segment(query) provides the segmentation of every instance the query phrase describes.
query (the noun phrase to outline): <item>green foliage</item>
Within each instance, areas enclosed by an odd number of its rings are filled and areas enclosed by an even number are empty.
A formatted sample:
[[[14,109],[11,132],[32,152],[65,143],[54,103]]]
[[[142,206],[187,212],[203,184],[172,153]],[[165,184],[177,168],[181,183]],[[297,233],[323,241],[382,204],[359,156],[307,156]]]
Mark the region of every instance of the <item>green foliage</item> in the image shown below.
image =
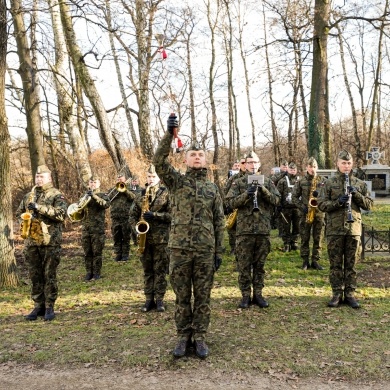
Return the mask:
[[[325,377],[330,379],[357,380],[389,380],[390,352],[389,340],[390,304],[388,285],[389,257],[368,259],[357,266],[360,277],[357,295],[363,307],[358,311],[343,305],[336,309],[329,309],[326,304],[331,294],[327,271],[302,270],[298,251],[287,253],[281,252],[282,240],[272,231],[272,250],[266,265],[266,286],[263,292],[271,304],[268,309],[251,308],[247,310],[238,309],[237,304],[240,298],[234,256],[225,254],[222,268],[215,274],[215,287],[212,293],[212,315],[208,338],[211,353],[205,364],[193,355],[176,361],[170,353],[176,342],[174,319],[174,295],[170,287],[166,296],[167,308],[166,313],[141,313],[140,308],[144,301],[141,264],[134,253],[130,261],[123,264],[114,262],[110,239],[104,252],[103,277],[100,281],[85,282],[82,252],[76,240],[64,244],[64,254],[59,270],[59,296],[56,307],[56,319],[48,323],[40,320],[29,322],[22,317],[32,309],[27,283],[16,289],[0,290],[2,301],[0,308],[0,361],[36,364],[54,364],[60,366],[100,366],[113,365],[124,368],[141,366],[153,369],[180,369],[203,364],[229,371],[253,371],[293,377]],[[326,251],[324,247],[322,263],[328,270]],[[26,271],[21,268],[22,279],[27,280]],[[384,278],[379,283],[379,274]]]

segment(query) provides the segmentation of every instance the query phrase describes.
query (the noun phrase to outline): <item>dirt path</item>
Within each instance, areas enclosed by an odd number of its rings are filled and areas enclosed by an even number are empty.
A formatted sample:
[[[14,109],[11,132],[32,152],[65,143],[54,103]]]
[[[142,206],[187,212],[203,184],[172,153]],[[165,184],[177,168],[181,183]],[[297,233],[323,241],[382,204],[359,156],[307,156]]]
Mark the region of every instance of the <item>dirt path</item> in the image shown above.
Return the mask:
[[[333,382],[319,379],[296,379],[283,374],[258,375],[245,373],[227,373],[220,371],[214,371],[209,367],[204,369],[167,371],[161,372],[153,372],[142,369],[138,371],[133,370],[117,371],[110,369],[83,368],[73,369],[35,369],[30,366],[22,366],[9,363],[0,365],[0,390],[68,390],[73,389],[82,390],[86,389],[103,390],[142,390],[146,389],[159,390],[217,390],[221,389],[228,390],[285,390],[289,389],[312,390],[385,390],[390,389],[390,383],[365,384],[361,383]]]

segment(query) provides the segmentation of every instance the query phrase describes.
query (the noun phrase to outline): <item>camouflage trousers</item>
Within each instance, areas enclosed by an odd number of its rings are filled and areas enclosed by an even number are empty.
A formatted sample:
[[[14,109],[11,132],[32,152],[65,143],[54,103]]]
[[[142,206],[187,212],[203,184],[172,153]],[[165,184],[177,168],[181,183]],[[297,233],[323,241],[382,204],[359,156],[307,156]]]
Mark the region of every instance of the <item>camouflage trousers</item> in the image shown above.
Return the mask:
[[[89,232],[83,229],[82,234],[82,246],[84,251],[84,255],[85,267],[87,273],[96,274],[100,274],[102,267],[102,253],[104,248],[105,242],[105,233],[97,232]]]
[[[265,235],[242,235],[236,237],[236,251],[237,255],[239,276],[238,277],[238,283],[243,297],[249,297],[251,294],[251,288],[253,285],[253,295],[257,294],[261,295],[264,285],[265,265],[266,259],[270,251],[271,245],[269,236]]]
[[[282,212],[285,218],[285,220],[282,216],[280,223],[281,232],[281,236],[285,245],[293,244],[297,244],[298,239],[299,235],[299,228],[300,214],[298,209],[283,209]]]
[[[113,248],[116,255],[128,256],[130,251],[130,240],[132,232],[131,226],[128,222],[128,219],[122,220],[112,219],[111,231],[113,239]]]
[[[327,239],[328,254],[330,265],[330,270],[329,279],[333,293],[342,293],[344,288],[345,293],[353,292],[356,288],[357,282],[357,274],[355,269],[355,265],[358,260],[360,252],[360,236],[328,236]]]
[[[32,284],[31,293],[31,297],[35,304],[35,307],[39,308],[44,306],[49,307],[53,307],[58,295],[57,270],[60,260],[61,246],[31,246],[24,249],[24,253],[28,266],[29,274]]]
[[[144,252],[141,256],[141,260],[144,273],[144,293],[147,299],[151,299],[155,298],[158,300],[162,300],[166,292],[167,284],[166,276],[167,274],[169,264],[169,260],[167,252],[166,244],[150,244],[146,243]]]
[[[312,224],[306,223],[306,214],[300,218],[300,234],[301,240],[300,251],[300,255],[302,259],[310,259],[310,241],[311,237],[313,238],[311,259],[314,261],[319,261],[321,257],[322,241],[324,226],[324,218],[315,218]]]
[[[234,224],[234,225],[231,229],[227,229],[229,240],[229,245],[231,249],[231,251],[233,251],[235,250],[236,238],[236,224]]]
[[[192,333],[195,339],[202,339],[207,331],[209,325],[211,312],[210,305],[210,299],[214,276],[214,253],[201,253],[193,251],[174,249],[170,249],[170,262],[169,266],[170,274],[170,281],[176,297],[175,318],[176,328],[179,335],[190,337]],[[193,308],[190,302],[193,294]]]

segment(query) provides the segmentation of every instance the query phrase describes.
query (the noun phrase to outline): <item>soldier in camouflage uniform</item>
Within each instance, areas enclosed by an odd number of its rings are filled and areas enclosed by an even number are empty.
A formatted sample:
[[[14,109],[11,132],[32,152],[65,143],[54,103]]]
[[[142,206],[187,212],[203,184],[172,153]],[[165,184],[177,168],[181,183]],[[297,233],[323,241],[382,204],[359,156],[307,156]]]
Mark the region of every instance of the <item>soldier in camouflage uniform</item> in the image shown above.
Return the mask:
[[[318,207],[320,211],[326,212],[326,230],[328,254],[330,265],[330,271],[329,278],[333,293],[332,299],[328,302],[328,307],[337,307],[343,300],[344,294],[344,303],[355,309],[360,306],[354,295],[357,283],[357,277],[355,266],[360,254],[361,236],[362,229],[361,224],[361,210],[371,210],[374,201],[369,197],[366,184],[352,175],[353,158],[349,152],[343,150],[338,154],[336,175],[326,180],[318,199]],[[348,184],[346,175],[348,175],[349,186]]]
[[[109,190],[111,206],[110,209],[111,225],[111,229],[113,240],[113,245],[115,256],[114,260],[118,262],[122,261],[126,261],[129,259],[130,245],[130,240],[132,232],[131,226],[129,224],[130,209],[136,196],[136,192],[131,190],[131,186],[127,185],[125,176],[123,173],[119,173],[117,177],[117,186]],[[124,188],[119,192],[116,187],[121,183]]]
[[[306,270],[310,267],[317,270],[323,270],[323,268],[319,263],[321,255],[321,245],[324,227],[324,213],[319,210],[316,204],[320,190],[326,179],[317,175],[318,164],[314,158],[310,157],[307,162],[306,169],[306,173],[294,186],[292,194],[292,203],[301,211],[300,224],[299,230],[301,239],[300,254],[303,262],[302,269]],[[311,265],[309,261],[310,253],[310,239],[312,235],[313,241],[311,259]],[[311,207],[309,204],[309,200],[314,203]]]
[[[153,165],[152,164],[147,173],[147,187],[136,199],[130,213],[129,224],[135,227],[142,217],[150,227],[146,234],[145,247],[143,251],[140,255],[144,273],[144,290],[146,301],[141,311],[147,312],[156,307],[158,312],[165,311],[164,303],[163,301],[167,286],[166,275],[168,270],[169,260],[167,252],[167,246],[171,219],[170,210],[169,194],[167,188],[162,185]],[[147,206],[147,210],[142,209]]]
[[[279,237],[282,237],[282,232],[283,226],[285,222],[281,214],[282,207],[280,203],[278,206],[274,208],[274,212],[271,221],[271,225],[272,229],[273,229],[277,228],[279,233]],[[279,171],[271,174],[270,178],[273,182],[276,187],[277,187],[279,181],[283,178],[288,174],[288,161],[283,159],[279,167]]]
[[[233,181],[237,179],[245,174],[245,155],[240,161],[236,161],[232,168],[232,172],[233,171],[238,169],[240,171],[229,176],[225,184],[224,191],[224,196],[226,196],[229,191]],[[231,250],[232,255],[235,251],[236,229],[236,222],[229,230],[228,228],[229,243]],[[224,207],[225,215],[228,215],[234,211],[228,207],[225,202]]]
[[[54,305],[58,295],[57,274],[57,268],[60,262],[60,258],[62,237],[62,227],[66,214],[67,208],[67,204],[61,192],[53,187],[50,171],[46,165],[42,165],[37,168],[35,179],[35,186],[32,191],[25,196],[19,206],[16,214],[18,218],[24,213],[32,215],[31,223],[31,227],[25,230],[28,232],[25,240],[24,253],[29,270],[29,275],[32,283],[31,296],[34,303],[34,308],[30,314],[25,317],[28,320],[36,320],[38,316],[44,316],[44,320],[51,320],[55,318]]]
[[[224,223],[223,203],[217,185],[207,180],[206,155],[203,149],[196,142],[191,145],[185,156],[187,170],[184,175],[173,168],[168,159],[174,131],[178,126],[177,117],[171,114],[168,120],[168,130],[160,142],[154,158],[157,173],[169,190],[172,208],[172,220],[168,246],[170,253],[170,281],[176,296],[175,321],[179,339],[173,353],[175,357],[184,356],[192,336],[193,337],[197,356],[205,359],[209,353],[205,338],[210,319],[210,298],[213,282],[214,272],[222,262]],[[193,307],[190,305],[193,293]]]
[[[268,302],[263,298],[262,292],[264,285],[265,263],[271,247],[270,238],[270,232],[271,228],[270,221],[274,207],[277,206],[280,200],[280,195],[273,183],[270,179],[264,177],[264,184],[253,185],[248,183],[248,175],[258,172],[260,165],[259,157],[254,152],[250,152],[246,158],[246,174],[242,177],[234,181],[226,197],[226,203],[233,209],[238,209],[237,219],[236,242],[236,251],[238,262],[239,275],[238,279],[239,287],[241,291],[242,297],[239,307],[244,309],[248,308],[251,302],[251,288],[253,284],[253,298],[252,303],[264,308],[269,306]],[[258,209],[256,209],[256,200]]]
[[[281,230],[284,247],[283,251],[287,252],[298,249],[299,226],[300,216],[300,211],[292,201],[292,191],[295,184],[299,179],[297,175],[297,165],[291,161],[288,167],[288,174],[280,180],[277,185],[277,188],[281,196],[281,210],[283,221],[281,225]]]
[[[86,272],[85,280],[87,281],[100,279],[101,275],[102,261],[102,254],[105,243],[105,210],[110,207],[110,202],[107,193],[99,192],[100,186],[100,179],[94,174],[89,180],[87,196],[91,198],[84,210],[84,214],[85,216],[82,222],[82,244],[84,252],[84,256]]]

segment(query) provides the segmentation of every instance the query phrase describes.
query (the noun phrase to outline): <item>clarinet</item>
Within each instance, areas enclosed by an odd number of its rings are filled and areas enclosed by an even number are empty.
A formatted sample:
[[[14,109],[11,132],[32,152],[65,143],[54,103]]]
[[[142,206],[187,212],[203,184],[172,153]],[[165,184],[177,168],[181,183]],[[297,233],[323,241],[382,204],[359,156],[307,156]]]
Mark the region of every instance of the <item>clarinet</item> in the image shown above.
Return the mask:
[[[260,210],[258,206],[257,193],[258,195],[258,186],[259,188],[257,181],[256,182],[252,182],[252,185],[256,185],[256,190],[253,196],[253,207],[252,211],[255,212],[261,211]],[[254,174],[256,173],[254,169],[253,175]]]
[[[349,176],[346,172],[345,174],[345,194],[348,195],[347,210],[347,223],[353,223],[354,221],[352,214],[352,195],[348,189],[349,185],[350,186]]]

